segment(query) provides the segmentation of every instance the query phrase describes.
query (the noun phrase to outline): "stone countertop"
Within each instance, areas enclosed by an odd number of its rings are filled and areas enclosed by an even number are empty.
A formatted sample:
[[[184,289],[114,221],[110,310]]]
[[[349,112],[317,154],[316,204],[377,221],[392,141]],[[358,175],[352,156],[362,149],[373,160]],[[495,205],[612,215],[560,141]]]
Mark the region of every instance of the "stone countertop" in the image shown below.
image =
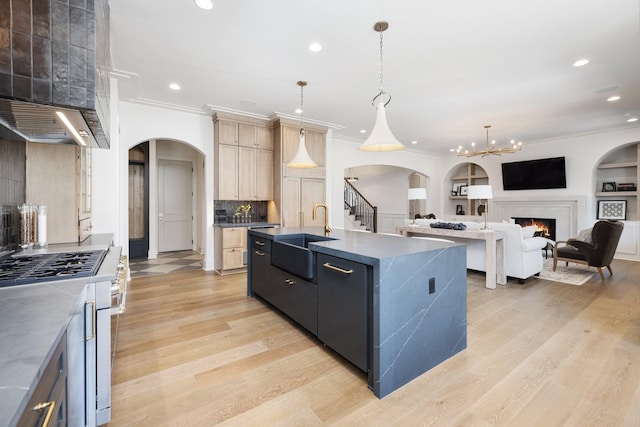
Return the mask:
[[[238,228],[245,227],[250,228],[273,227],[279,227],[280,225],[279,223],[257,222],[252,222],[248,223],[216,223],[213,225],[222,228]]]
[[[80,244],[62,244],[50,245],[45,249],[28,250],[20,253],[50,253],[66,251],[93,249],[110,249],[96,276],[0,288],[0,376],[0,427],[12,426],[16,423],[38,382],[55,346],[67,327],[73,306],[87,283],[98,281],[113,280],[121,250],[118,246],[110,248],[113,238],[112,234],[94,235]]]
[[[317,252],[335,256],[368,265],[376,265],[383,259],[393,258],[451,246],[456,244],[445,242],[416,239],[410,239],[400,235],[390,235],[338,229],[333,231],[326,237],[334,240],[321,241],[309,243],[309,249]],[[269,240],[277,240],[298,235],[308,234],[320,236],[325,236],[323,227],[285,227],[281,228],[255,229],[250,231],[254,234],[258,234]]]

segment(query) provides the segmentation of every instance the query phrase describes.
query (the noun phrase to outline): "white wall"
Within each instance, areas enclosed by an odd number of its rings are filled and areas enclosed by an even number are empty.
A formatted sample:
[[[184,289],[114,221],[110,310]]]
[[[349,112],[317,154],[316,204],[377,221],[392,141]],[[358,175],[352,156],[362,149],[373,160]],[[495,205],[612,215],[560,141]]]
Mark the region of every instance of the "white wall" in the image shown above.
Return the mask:
[[[428,177],[427,192],[429,198],[426,203],[426,210],[430,212],[441,213],[442,207],[442,162],[439,157],[416,152],[409,149],[389,152],[364,152],[359,150],[360,143],[341,139],[328,135],[327,140],[328,150],[331,150],[332,156],[328,157],[327,168],[327,187],[332,193],[327,192],[327,199],[330,210],[330,223],[338,227],[344,227],[343,196],[343,186],[345,169],[368,165],[389,165],[404,168],[418,172]],[[402,208],[406,213],[408,180],[404,182],[404,186],[398,199]]]
[[[213,123],[210,115],[177,111],[127,102],[112,103],[112,114],[116,113],[116,131],[111,132],[111,141],[112,149],[104,152],[95,151],[94,178],[94,210],[104,210],[110,214],[94,213],[94,232],[115,232],[115,244],[123,246],[123,254],[128,252],[128,150],[141,142],[154,139],[180,141],[191,146],[204,157],[204,187],[202,192],[204,200],[204,214],[202,220],[204,263],[204,270],[213,270],[213,186],[214,182],[213,163]]]
[[[449,156],[444,156],[442,160],[443,166],[443,177],[447,176],[452,169],[460,163],[472,162],[481,165],[489,176],[489,182],[492,186],[494,199],[503,198],[551,197],[570,196],[586,196],[586,211],[579,219],[578,229],[589,227],[592,223],[596,216],[595,188],[595,168],[605,154],[619,146],[640,141],[640,127],[636,126],[608,132],[559,138],[540,142],[526,143],[520,152],[501,156],[473,157],[469,158],[458,157],[453,153]],[[502,180],[501,163],[553,157],[565,156],[566,160],[567,188],[562,189],[503,191]],[[450,189],[450,183],[444,183],[445,188]]]

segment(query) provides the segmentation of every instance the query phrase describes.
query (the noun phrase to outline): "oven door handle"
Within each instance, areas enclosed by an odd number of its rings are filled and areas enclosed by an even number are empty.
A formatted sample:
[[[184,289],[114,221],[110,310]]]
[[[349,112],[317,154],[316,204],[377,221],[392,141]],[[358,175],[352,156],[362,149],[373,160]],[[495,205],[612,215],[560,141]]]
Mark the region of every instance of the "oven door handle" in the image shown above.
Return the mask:
[[[92,319],[91,336],[89,337],[85,337],[85,341],[89,341],[95,339],[96,335],[96,302],[92,300],[89,300],[85,302],[85,306],[90,305],[92,306]]]

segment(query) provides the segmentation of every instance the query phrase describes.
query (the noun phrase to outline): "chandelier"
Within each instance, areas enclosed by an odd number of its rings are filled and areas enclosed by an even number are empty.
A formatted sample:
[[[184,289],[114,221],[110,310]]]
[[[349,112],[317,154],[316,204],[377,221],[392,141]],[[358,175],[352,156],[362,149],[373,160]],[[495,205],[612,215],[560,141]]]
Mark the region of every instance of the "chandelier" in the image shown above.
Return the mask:
[[[488,155],[500,155],[510,153],[514,153],[522,149],[522,142],[517,143],[513,140],[511,141],[510,146],[500,147],[495,147],[495,140],[492,140],[489,144],[489,129],[492,125],[485,125],[486,133],[486,145],[485,149],[479,150],[475,150],[475,142],[472,143],[471,150],[467,150],[460,146],[456,151],[457,155],[467,157],[480,156],[484,157]]]
[[[387,123],[385,108],[391,100],[391,96],[383,90],[383,32],[388,28],[389,24],[385,21],[380,21],[374,24],[374,30],[380,34],[380,65],[379,76],[380,80],[379,89],[379,93],[372,99],[372,105],[376,105],[377,111],[376,120],[374,127],[369,136],[359,148],[361,151],[390,151],[403,149],[404,145],[398,141],[392,133]],[[384,95],[388,95],[388,101],[381,98]]]

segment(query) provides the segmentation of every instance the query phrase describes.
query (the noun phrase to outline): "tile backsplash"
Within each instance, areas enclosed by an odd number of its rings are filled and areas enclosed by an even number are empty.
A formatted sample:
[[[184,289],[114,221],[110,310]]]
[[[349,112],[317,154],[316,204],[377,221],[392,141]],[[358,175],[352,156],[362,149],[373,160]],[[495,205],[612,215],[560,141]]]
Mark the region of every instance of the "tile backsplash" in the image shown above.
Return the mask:
[[[215,223],[226,222],[232,222],[232,218],[241,205],[251,205],[250,213],[252,222],[266,222],[268,215],[268,201],[246,201],[224,200],[216,200],[214,203],[214,207],[216,215]],[[226,217],[226,221],[222,221],[221,215]],[[223,211],[226,213],[221,213]]]
[[[17,206],[25,202],[26,174],[26,142],[21,142],[4,140],[0,139],[0,252],[12,250],[16,248],[19,240],[19,214]]]

